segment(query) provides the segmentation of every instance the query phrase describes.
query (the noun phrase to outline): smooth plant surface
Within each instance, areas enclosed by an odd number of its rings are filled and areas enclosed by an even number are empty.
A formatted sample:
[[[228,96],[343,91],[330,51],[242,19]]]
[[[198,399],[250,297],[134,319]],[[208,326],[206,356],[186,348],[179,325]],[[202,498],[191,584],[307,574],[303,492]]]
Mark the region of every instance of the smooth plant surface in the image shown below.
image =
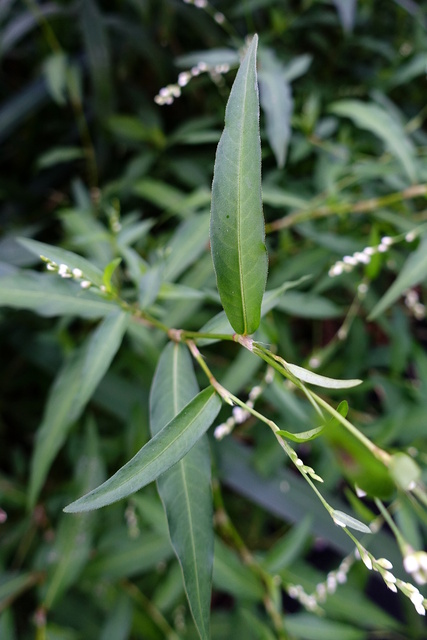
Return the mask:
[[[0,87],[1,197],[0,282],[1,407],[0,524],[0,638],[27,640],[217,640],[421,639],[425,636],[427,565],[426,385],[427,176],[425,119],[426,3],[339,0],[292,3],[273,0],[230,3],[201,0],[41,3],[30,0],[0,6],[0,45],[5,83]]]

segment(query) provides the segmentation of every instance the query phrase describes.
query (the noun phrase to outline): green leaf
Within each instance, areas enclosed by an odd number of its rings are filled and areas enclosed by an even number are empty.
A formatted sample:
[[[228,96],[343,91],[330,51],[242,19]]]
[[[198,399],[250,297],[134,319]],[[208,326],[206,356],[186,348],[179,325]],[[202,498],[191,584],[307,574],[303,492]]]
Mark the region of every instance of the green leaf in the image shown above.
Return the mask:
[[[261,106],[265,114],[267,137],[276,159],[278,168],[284,168],[290,133],[290,123],[293,110],[293,102],[290,84],[285,77],[285,67],[277,58],[273,50],[269,49],[260,49],[260,66],[259,75],[260,97]]]
[[[264,242],[265,236],[261,192],[261,150],[259,130],[259,111],[256,66],[256,51],[259,38],[255,35],[235,79],[226,109],[224,130],[217,148],[212,189],[212,200],[210,229],[212,253],[218,289],[225,312],[235,332],[239,334],[253,334],[260,324],[261,305],[267,277],[268,261]]]
[[[338,115],[350,118],[358,127],[369,131],[381,139],[386,145],[390,151],[400,162],[411,182],[415,182],[417,178],[415,160],[415,150],[414,146],[406,134],[403,126],[384,109],[375,104],[366,103],[356,100],[345,100],[332,104],[331,111]]]
[[[71,147],[55,147],[44,153],[37,159],[37,167],[40,169],[48,168],[52,166],[56,166],[57,164],[69,162],[84,157],[84,153],[82,149],[69,146]]]
[[[425,237],[415,251],[409,256],[396,279],[384,295],[375,306],[367,318],[370,321],[374,320],[393,304],[406,290],[419,284],[427,278],[427,237]]]
[[[67,59],[63,52],[57,52],[49,56],[44,62],[43,67],[43,71],[46,81],[47,88],[53,100],[59,105],[63,106],[66,104],[67,90]]]
[[[179,414],[160,431],[125,465],[110,478],[96,489],[66,507],[64,511],[71,513],[96,509],[119,500],[133,493],[153,481],[183,457],[206,431],[215,419],[221,407],[221,402],[212,387],[208,387],[199,394],[181,410]]]
[[[200,636],[204,640],[209,638],[209,627],[214,539],[212,523],[213,515],[211,483],[211,466],[209,446],[207,436],[203,435],[190,451],[176,464],[157,479],[158,488],[167,516],[171,541],[182,569],[184,585],[191,611]],[[169,343],[165,348],[160,358],[152,384],[150,399],[150,423],[152,435],[158,433],[198,392],[198,386],[188,349],[182,344]]]
[[[36,501],[51,464],[63,443],[71,425],[80,415],[108,369],[121,343],[128,321],[128,317],[126,313],[121,312],[112,314],[103,320],[97,328],[89,337],[81,348],[76,350],[60,371],[50,391],[42,422],[37,433],[35,449],[32,462],[29,490],[29,501],[32,506]]]
[[[99,287],[103,285],[103,272],[84,258],[72,252],[56,247],[32,239],[24,238],[18,238],[18,241],[33,254],[39,256],[43,256],[47,258],[58,265],[65,264],[70,270],[77,269],[82,270],[83,276]]]
[[[402,452],[398,452],[391,457],[389,468],[390,473],[397,486],[403,490],[406,491],[412,488],[415,483],[421,478],[421,469],[413,459],[408,455]]]
[[[264,588],[259,577],[246,565],[245,566],[235,552],[224,544],[221,539],[215,538],[214,570],[213,577],[215,587],[220,590],[230,594],[239,599],[254,601],[258,601],[262,600],[264,593]]]
[[[57,275],[34,272],[28,270],[0,278],[0,305],[14,308],[31,310],[43,316],[72,315],[84,318],[97,318],[108,315],[118,307],[115,303],[104,299],[90,291],[81,289],[76,283],[64,280]]]
[[[103,282],[105,287],[108,292],[111,292],[112,288],[111,281],[113,275],[115,271],[120,264],[123,258],[118,257],[110,262],[104,269],[103,278]]]
[[[340,389],[347,389],[358,385],[362,383],[362,381],[358,379],[338,380],[317,374],[297,365],[286,363],[286,367],[295,377],[304,382],[325,388]]]
[[[348,527],[360,531],[364,533],[372,533],[371,529],[366,525],[355,518],[350,516],[343,512],[338,510],[333,510],[331,515],[336,525],[343,527]]]
[[[198,214],[183,222],[178,228],[170,242],[166,247],[166,255],[163,278],[168,281],[175,281],[206,249],[209,239],[209,219],[207,214]]]
[[[298,443],[306,442],[314,439],[318,437],[323,430],[324,427],[318,427],[304,432],[294,433],[284,430],[280,430],[275,433],[285,438]]]

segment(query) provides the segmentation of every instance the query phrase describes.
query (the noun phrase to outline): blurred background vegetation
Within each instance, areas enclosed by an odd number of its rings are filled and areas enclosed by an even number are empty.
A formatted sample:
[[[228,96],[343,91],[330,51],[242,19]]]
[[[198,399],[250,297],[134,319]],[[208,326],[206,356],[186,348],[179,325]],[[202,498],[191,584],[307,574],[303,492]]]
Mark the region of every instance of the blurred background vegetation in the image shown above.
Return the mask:
[[[125,264],[118,275],[124,295],[148,307],[169,326],[198,330],[219,308],[208,244],[207,219],[215,150],[223,125],[225,106],[246,35],[259,33],[264,205],[270,261],[269,289],[310,276],[285,295],[264,321],[260,335],[289,360],[337,377],[362,378],[365,384],[347,393],[352,418],[365,434],[387,450],[403,449],[415,458],[426,474],[427,330],[425,315],[426,242],[406,236],[427,220],[427,135],[426,131],[427,3],[410,0],[251,0],[199,2],[176,0],[42,1],[0,0],[0,277],[43,270],[38,261],[14,240],[16,236],[31,237],[78,252],[102,267],[119,255]],[[84,412],[73,420],[68,438],[54,461],[36,507],[27,509],[27,487],[35,438],[56,372],[94,326],[96,315],[60,317],[39,298],[34,304],[16,303],[0,310],[0,437],[0,637],[6,640],[191,639],[196,637],[155,486],[151,486],[125,501],[89,515],[66,517],[61,508],[125,463],[148,438],[148,393],[165,335],[134,326]],[[353,548],[300,479],[285,464],[282,453],[269,433],[250,419],[220,444],[212,440],[216,515],[225,509],[235,528],[233,536],[218,520],[212,607],[212,638],[276,638],[265,606],[262,580],[243,559],[235,533],[258,564],[281,579],[286,631],[290,638],[352,640],[425,638],[424,622],[405,598],[392,593],[358,562],[322,606],[321,617],[288,594],[290,585],[301,585],[309,595]],[[324,478],[325,491],[333,505],[369,522],[379,514],[372,501],[361,502],[353,490],[355,482],[393,501],[395,521],[414,550],[425,546],[426,519],[403,493],[392,495],[372,463],[340,434],[301,446],[305,460]],[[235,345],[213,345],[204,350],[219,380],[244,398],[265,376],[262,366]],[[259,403],[283,428],[296,431],[311,428],[313,413],[307,402],[275,382],[267,384]],[[405,576],[396,543],[385,525],[368,548],[392,561],[397,575]],[[416,270],[371,322],[367,318],[412,255],[416,255]],[[341,259],[380,245],[382,237],[397,239],[366,263]],[[166,263],[166,286],[151,267]]]

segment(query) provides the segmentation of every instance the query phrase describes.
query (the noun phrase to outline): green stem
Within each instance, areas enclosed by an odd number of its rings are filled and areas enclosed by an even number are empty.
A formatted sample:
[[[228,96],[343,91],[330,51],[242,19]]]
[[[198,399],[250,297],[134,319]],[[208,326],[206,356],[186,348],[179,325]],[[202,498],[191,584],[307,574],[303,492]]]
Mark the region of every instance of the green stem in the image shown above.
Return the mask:
[[[327,205],[316,208],[311,208],[300,211],[292,212],[285,217],[276,220],[266,224],[266,233],[269,233],[293,226],[302,222],[309,220],[319,219],[333,215],[338,215],[352,213],[366,213],[382,207],[389,206],[410,199],[427,195],[427,184],[416,184],[402,191],[392,193],[382,197],[376,198],[372,198],[354,203],[348,203],[332,205]]]
[[[135,584],[127,580],[123,580],[121,583],[124,589],[134,601],[138,603],[147,613],[162,633],[165,640],[180,640],[180,638],[169,624],[158,608],[154,606],[150,600],[145,596]]]

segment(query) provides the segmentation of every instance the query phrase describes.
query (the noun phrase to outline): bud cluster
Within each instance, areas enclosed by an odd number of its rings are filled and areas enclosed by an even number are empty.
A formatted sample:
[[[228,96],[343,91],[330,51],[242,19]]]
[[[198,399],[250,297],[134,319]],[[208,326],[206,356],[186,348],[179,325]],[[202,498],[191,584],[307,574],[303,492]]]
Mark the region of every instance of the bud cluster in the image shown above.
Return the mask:
[[[76,268],[69,268],[65,263],[58,264],[46,257],[42,255],[40,257],[42,261],[46,263],[47,270],[56,273],[65,279],[74,279],[80,283],[81,288],[88,289],[96,285],[84,276],[82,269]],[[105,292],[105,287],[101,286],[101,291]]]
[[[236,425],[244,423],[250,416],[250,411],[239,406],[235,406],[232,411],[232,415],[223,423],[217,426],[214,432],[214,436],[217,440],[221,440],[226,436],[230,434]],[[253,409],[256,400],[262,393],[266,385],[270,384],[273,380],[273,370],[269,367],[268,367],[264,380],[261,385],[256,385],[250,390],[247,402],[245,404],[249,409]]]
[[[202,73],[208,73],[213,81],[218,82],[219,78],[230,70],[230,65],[225,63],[212,66],[207,64],[206,62],[201,61],[189,70],[181,72],[178,76],[177,83],[168,85],[160,89],[159,93],[155,96],[154,100],[159,106],[167,105],[171,105],[175,99],[181,97],[181,89],[187,85],[191,79],[198,76]]]
[[[345,256],[331,267],[328,272],[330,277],[335,277],[351,271],[357,266],[361,264],[369,264],[374,255],[388,252],[391,246],[403,240],[409,243],[413,242],[417,236],[416,232],[412,231],[404,235],[405,236],[400,235],[393,238],[389,236],[384,236],[378,245],[365,247],[362,251],[358,251],[350,255]]]

